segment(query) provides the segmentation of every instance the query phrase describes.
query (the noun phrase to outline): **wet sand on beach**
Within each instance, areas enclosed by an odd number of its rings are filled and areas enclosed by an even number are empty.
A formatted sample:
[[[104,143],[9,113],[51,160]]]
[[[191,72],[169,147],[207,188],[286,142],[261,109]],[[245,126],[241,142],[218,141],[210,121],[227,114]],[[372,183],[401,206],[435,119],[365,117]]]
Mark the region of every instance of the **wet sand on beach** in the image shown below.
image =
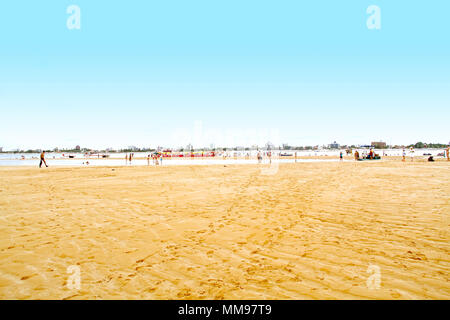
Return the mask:
[[[0,299],[450,299],[450,162],[444,161],[434,162],[366,161],[362,162],[329,162],[280,164],[271,168],[266,165],[213,165],[209,166],[44,168],[0,167]],[[67,287],[74,266],[80,270],[81,286],[80,290]]]

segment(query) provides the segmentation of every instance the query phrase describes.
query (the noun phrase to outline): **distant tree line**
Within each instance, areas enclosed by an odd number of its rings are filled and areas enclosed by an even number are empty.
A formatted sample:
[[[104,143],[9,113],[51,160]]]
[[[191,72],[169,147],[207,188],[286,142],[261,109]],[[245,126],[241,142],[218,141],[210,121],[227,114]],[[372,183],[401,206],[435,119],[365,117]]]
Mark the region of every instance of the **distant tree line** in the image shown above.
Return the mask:
[[[99,153],[116,153],[121,152],[121,153],[144,152],[153,152],[157,149],[149,148],[128,148],[116,150],[109,149],[107,150],[96,150],[88,148],[74,149],[60,149],[56,148],[52,150],[44,150],[47,152],[72,153],[84,153],[88,152]],[[237,151],[248,151],[260,149],[261,150],[265,149],[265,147],[235,147],[231,148],[217,147],[212,148],[193,148],[190,150],[186,148],[175,148],[174,150],[182,152],[203,151],[211,150],[212,151],[228,151],[232,150]],[[390,146],[386,146],[386,148],[391,148],[395,149],[408,148],[412,147],[416,149],[429,148],[445,148],[449,145],[440,143],[428,143],[419,142],[405,146],[401,145]],[[315,150],[319,149],[319,146],[291,146],[284,144],[283,146],[273,147],[274,150]],[[8,151],[2,150],[0,153],[22,153],[26,154],[33,153],[41,153],[43,150],[39,149],[30,149],[28,150],[16,150]],[[341,145],[340,148],[345,149],[351,148],[352,149],[359,147],[354,145],[349,146],[345,145]],[[323,146],[324,149],[330,149],[329,147]]]
[[[434,143],[428,143],[418,142],[413,145],[409,145],[408,147],[413,147],[418,149],[425,148],[446,148],[447,146],[446,144]]]

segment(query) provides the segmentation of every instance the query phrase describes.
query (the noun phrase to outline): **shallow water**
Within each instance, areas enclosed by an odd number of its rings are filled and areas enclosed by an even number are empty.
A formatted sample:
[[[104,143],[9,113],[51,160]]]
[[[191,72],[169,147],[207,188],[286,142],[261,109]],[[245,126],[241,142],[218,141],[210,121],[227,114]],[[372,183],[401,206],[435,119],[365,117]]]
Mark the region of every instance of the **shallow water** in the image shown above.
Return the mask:
[[[51,166],[86,166],[86,161],[89,161],[89,166],[125,166],[125,153],[109,153],[109,158],[104,159],[93,156],[86,158],[84,154],[62,153],[46,153],[46,162]],[[227,151],[228,159],[223,159],[221,155],[214,158],[188,158],[172,158],[163,160],[163,165],[191,165],[230,164],[257,164],[256,157],[258,151]],[[4,153],[0,155],[0,166],[38,166],[40,154],[35,153],[31,154],[21,153],[12,154],[8,153]],[[336,157],[336,159],[297,159],[297,162],[339,161],[339,154],[342,150],[319,150],[315,151],[296,151],[298,157],[322,157],[320,156]],[[136,158],[147,158],[149,152],[138,152],[134,153],[136,160],[133,160],[132,165],[142,166],[147,165],[147,160]],[[429,154],[436,156],[444,151],[443,149],[416,149],[413,156],[424,156],[424,154]],[[382,156],[402,156],[402,149],[391,149],[379,150],[375,149],[374,151]],[[286,150],[282,151],[272,151],[274,158],[281,153],[294,155],[295,151]],[[283,163],[294,163],[295,159],[281,159],[276,161]],[[366,149],[358,149],[361,155],[369,151]],[[248,152],[252,159],[248,160],[243,159]],[[232,159],[235,156],[242,158],[238,160]],[[406,156],[410,156],[409,150],[406,150]],[[73,160],[68,158],[69,155],[74,156]],[[263,163],[269,163],[266,158]]]
[[[49,159],[45,161],[50,167],[57,166],[130,166],[130,164],[126,164],[125,160],[113,159],[90,159],[86,160],[78,159]],[[162,163],[163,166],[185,165],[212,165],[253,164],[257,164],[258,160],[248,159],[250,160],[240,159],[236,160],[232,159],[215,159],[208,158],[204,159],[187,159],[183,160],[177,159],[165,159]],[[25,160],[0,160],[0,166],[38,166],[40,161],[36,159],[32,160],[27,159]],[[339,161],[339,159],[297,159],[297,162],[332,162]],[[131,166],[147,166],[148,164],[147,160],[133,160]],[[295,159],[281,159],[272,161],[273,164],[280,163],[294,163]],[[262,164],[269,164],[269,160],[264,160]],[[154,166],[153,160],[149,165]],[[86,164],[87,160],[90,164]]]

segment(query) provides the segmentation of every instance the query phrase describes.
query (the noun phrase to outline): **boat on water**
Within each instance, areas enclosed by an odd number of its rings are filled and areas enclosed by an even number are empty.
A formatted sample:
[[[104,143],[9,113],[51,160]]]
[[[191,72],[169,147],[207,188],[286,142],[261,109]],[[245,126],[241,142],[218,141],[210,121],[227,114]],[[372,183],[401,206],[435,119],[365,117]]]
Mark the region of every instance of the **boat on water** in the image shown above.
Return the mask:
[[[94,157],[101,158],[105,159],[110,157],[110,155],[109,154],[93,153],[85,153],[85,157]]]

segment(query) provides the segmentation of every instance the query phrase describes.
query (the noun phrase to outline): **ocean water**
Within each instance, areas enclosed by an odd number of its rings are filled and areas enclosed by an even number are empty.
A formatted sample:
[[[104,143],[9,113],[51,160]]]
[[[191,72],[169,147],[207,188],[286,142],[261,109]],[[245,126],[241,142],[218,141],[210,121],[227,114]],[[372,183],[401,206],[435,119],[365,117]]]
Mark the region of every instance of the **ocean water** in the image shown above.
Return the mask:
[[[190,165],[205,165],[250,164],[256,164],[259,162],[255,159],[251,159],[247,160],[243,159],[223,159],[219,157],[217,158],[193,159],[163,159],[162,166]],[[83,160],[77,159],[64,159],[60,160],[56,159],[49,159],[45,161],[50,167],[61,166],[68,166],[72,167],[83,166],[130,166],[130,164],[126,164],[125,160],[113,159],[106,159],[102,160],[94,159]],[[37,159],[32,160],[27,159],[25,160],[0,160],[0,166],[39,166],[39,160]],[[330,162],[339,161],[339,159],[298,159],[297,162]],[[147,160],[136,159],[132,161],[132,166],[145,166],[149,165]],[[272,163],[294,163],[295,159],[273,159]],[[261,163],[269,164],[269,159],[264,159]],[[150,161],[150,166],[154,165],[153,161]]]
[[[68,158],[68,154],[56,153],[46,153],[46,159],[48,166],[126,166],[125,153],[110,153],[108,158],[104,159],[93,156],[86,158],[83,154],[69,154],[75,156],[73,159]],[[213,158],[206,157],[200,158],[179,158],[163,159],[163,165],[204,165],[219,164],[223,165],[230,164],[257,164],[256,155],[256,151],[230,151],[226,153],[228,158],[224,159],[222,154]],[[22,154],[18,153],[14,154],[6,154],[0,154],[0,166],[39,166],[39,154]],[[297,162],[339,161],[339,156],[340,150],[319,150],[315,151],[297,151],[297,157],[312,157],[329,156],[337,158],[335,159],[297,159]],[[424,154],[430,154],[436,157],[440,153],[444,151],[443,149],[416,149],[413,156],[417,157],[424,156]],[[375,150],[375,152],[381,155],[392,156],[402,156],[402,149],[386,149],[384,150]],[[147,160],[141,159],[133,159],[132,165],[137,166],[144,166],[148,165]],[[294,151],[280,151],[271,151],[274,158],[280,154],[289,154],[294,155]],[[282,159],[272,159],[272,161],[282,163],[294,163],[294,159]],[[134,153],[134,158],[146,158],[149,153],[138,152]],[[248,152],[250,155],[250,159],[234,159],[234,157],[244,157]],[[359,150],[361,155],[368,150]],[[269,163],[268,159],[264,158],[263,163]],[[405,155],[409,156],[409,150],[407,150]],[[152,159],[149,165],[153,165]],[[341,150],[343,151],[345,156],[345,150]]]

